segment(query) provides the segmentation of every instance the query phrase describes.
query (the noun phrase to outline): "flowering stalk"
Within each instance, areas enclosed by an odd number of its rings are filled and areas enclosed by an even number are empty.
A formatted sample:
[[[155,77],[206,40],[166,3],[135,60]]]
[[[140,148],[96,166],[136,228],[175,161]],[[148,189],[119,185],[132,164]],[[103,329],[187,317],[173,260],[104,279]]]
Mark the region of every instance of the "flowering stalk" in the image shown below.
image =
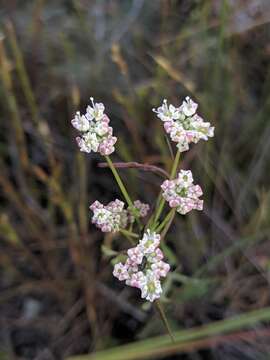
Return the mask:
[[[172,217],[175,213],[175,209],[171,209],[168,213],[164,219],[157,227],[158,228],[154,228],[155,231],[159,233],[162,231],[166,224],[170,221]]]
[[[175,337],[174,339],[173,333],[170,327],[169,323],[162,306],[160,302],[157,299],[155,303],[156,307],[156,308],[159,313],[164,325],[167,330],[170,337],[173,343],[175,342]]]
[[[170,179],[173,179],[175,175],[179,164],[180,158],[180,150],[178,150],[175,157],[171,171],[170,175]],[[155,225],[159,218],[161,214],[165,204],[165,200],[163,197],[160,202],[157,210],[156,213],[154,220],[154,225]]]
[[[87,107],[85,114],[77,113],[71,122],[74,128],[80,132],[80,136],[76,138],[80,151],[88,153],[92,152],[99,153],[106,158],[107,164],[103,162],[100,166],[109,166],[127,204],[117,198],[105,205],[96,200],[89,208],[93,211],[92,222],[103,232],[119,232],[127,238],[132,245],[123,256],[124,263],[120,262],[114,265],[113,275],[120,281],[124,281],[126,285],[139,289],[143,299],[154,303],[173,342],[173,335],[159,299],[162,294],[162,278],[166,277],[170,269],[170,265],[164,261],[164,255],[161,249],[161,241],[168,232],[176,213],[184,215],[194,209],[203,210],[202,190],[200,186],[193,184],[193,176],[191,170],[180,170],[177,175],[180,158],[180,153],[188,150],[191,143],[196,143],[201,140],[206,140],[214,135],[214,127],[209,123],[204,121],[197,113],[198,105],[187,96],[179,107],[169,105],[165,99],[162,104],[157,110],[153,109],[159,119],[163,122],[164,128],[178,149],[172,164],[170,175],[164,170],[150,165],[133,162],[127,163],[118,163],[114,165],[109,156],[114,152],[117,139],[113,134],[113,128],[109,126],[110,120],[104,112],[105,108],[102,103],[97,103],[91,98],[91,105]],[[161,185],[161,189],[155,209],[145,226],[143,235],[133,232],[133,225],[136,220],[141,231],[142,225],[140,218],[146,217],[150,209],[149,205],[138,200],[132,201],[124,184],[115,167],[136,167],[145,170],[157,171],[167,178]],[[161,222],[160,220],[166,201],[171,208]]]
[[[142,225],[138,217],[137,211],[134,207],[133,203],[122,181],[120,177],[109,156],[105,156],[105,158],[111,170],[120,189],[132,212],[140,228],[142,227]]]
[[[124,229],[120,229],[120,232],[124,235],[134,238],[139,238],[139,235],[130,231]]]
[[[176,213],[176,209],[172,209],[171,215],[169,220],[166,224],[163,231],[162,230],[161,236],[161,240],[164,239],[172,223]]]
[[[120,230],[120,234],[121,232],[128,240],[132,246],[136,245],[135,241],[132,237],[125,233]]]

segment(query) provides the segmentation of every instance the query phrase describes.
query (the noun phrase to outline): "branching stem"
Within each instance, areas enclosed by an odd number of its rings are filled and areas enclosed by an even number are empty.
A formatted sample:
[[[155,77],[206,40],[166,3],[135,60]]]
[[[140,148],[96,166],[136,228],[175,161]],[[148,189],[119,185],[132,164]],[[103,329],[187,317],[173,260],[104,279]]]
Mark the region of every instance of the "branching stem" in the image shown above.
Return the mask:
[[[138,217],[138,215],[136,209],[135,209],[132,201],[122,181],[114,165],[109,156],[105,156],[105,158],[111,170],[120,189],[133,214],[140,228],[142,227],[142,225]]]
[[[175,177],[179,163],[180,159],[180,154],[181,154],[179,150],[178,150],[175,157],[171,171],[170,176],[170,180],[171,180]],[[154,224],[156,224],[163,210],[165,204],[165,200],[166,199],[162,198],[157,209],[156,214],[154,220]]]

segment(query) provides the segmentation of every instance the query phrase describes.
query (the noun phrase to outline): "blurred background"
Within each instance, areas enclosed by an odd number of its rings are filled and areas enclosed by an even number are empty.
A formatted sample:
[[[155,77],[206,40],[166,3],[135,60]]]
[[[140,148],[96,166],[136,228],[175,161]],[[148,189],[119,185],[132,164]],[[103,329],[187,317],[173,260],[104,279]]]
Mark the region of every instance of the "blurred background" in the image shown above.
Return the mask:
[[[199,103],[199,114],[216,127],[215,137],[206,143],[202,141],[182,156],[182,168],[192,169],[196,181],[204,190],[205,208],[203,212],[193,212],[185,217],[178,215],[167,237],[166,255],[174,270],[165,282],[163,304],[171,326],[175,331],[203,325],[268,307],[270,303],[269,283],[270,279],[270,193],[269,189],[270,169],[270,79],[269,75],[270,51],[270,0],[60,0],[56,1],[44,0],[1,0],[0,5],[0,188],[0,359],[52,360],[99,351],[165,333],[162,322],[153,308],[141,300],[137,291],[124,286],[112,276],[113,250],[129,246],[118,234],[104,236],[90,224],[89,205],[96,199],[107,202],[121,196],[109,171],[98,167],[101,157],[96,154],[81,154],[75,143],[75,132],[70,123],[76,110],[84,111],[90,96],[104,103],[118,139],[114,161],[136,161],[160,166],[168,170],[171,160],[162,125],[156,118],[151,108],[159,106],[164,98],[177,106],[187,94]],[[164,358],[198,360],[269,359],[270,349],[269,341],[270,331],[266,319],[225,340],[191,344],[182,351],[164,352]],[[154,204],[162,178],[154,173],[123,169],[120,173],[133,197]]]

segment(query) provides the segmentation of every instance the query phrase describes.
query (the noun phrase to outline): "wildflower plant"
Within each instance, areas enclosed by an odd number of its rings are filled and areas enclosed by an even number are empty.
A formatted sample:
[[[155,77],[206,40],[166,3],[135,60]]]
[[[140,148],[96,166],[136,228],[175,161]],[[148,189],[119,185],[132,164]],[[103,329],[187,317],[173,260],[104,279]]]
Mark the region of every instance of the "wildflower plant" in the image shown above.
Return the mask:
[[[162,121],[165,131],[176,144],[177,149],[169,176],[160,186],[160,192],[155,206],[152,206],[153,211],[150,215],[150,206],[138,200],[132,200],[110,156],[115,150],[117,139],[113,134],[113,128],[109,126],[110,120],[105,113],[105,106],[101,103],[94,103],[94,99],[90,97],[91,103],[87,108],[85,114],[76,113],[74,118],[71,122],[74,128],[81,133],[76,139],[81,152],[97,152],[104,156],[108,166],[111,170],[125,201],[116,199],[104,205],[97,200],[89,207],[92,212],[92,223],[104,233],[119,233],[126,237],[132,245],[126,252],[123,261],[116,262],[112,273],[118,280],[123,282],[127,285],[139,289],[142,298],[150,302],[155,302],[169,334],[173,337],[161,305],[158,300],[162,295],[162,281],[167,275],[170,270],[170,266],[164,259],[164,255],[161,249],[165,236],[171,225],[176,213],[184,215],[193,210],[203,210],[202,190],[199,185],[194,185],[192,171],[188,170],[179,170],[180,154],[185,151],[189,150],[191,144],[214,136],[214,129],[209,122],[205,122],[197,113],[198,104],[187,96],[180,106],[169,105],[165,99],[161,106],[153,110],[158,119]],[[166,203],[170,209],[164,215]]]

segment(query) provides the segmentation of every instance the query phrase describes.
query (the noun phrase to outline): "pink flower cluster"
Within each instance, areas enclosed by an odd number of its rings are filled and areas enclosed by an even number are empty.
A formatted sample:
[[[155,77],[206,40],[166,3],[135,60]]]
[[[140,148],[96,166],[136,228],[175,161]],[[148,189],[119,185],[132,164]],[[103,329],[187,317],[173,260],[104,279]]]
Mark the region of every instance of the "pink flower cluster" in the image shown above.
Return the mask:
[[[139,243],[136,247],[130,248],[127,252],[128,257],[125,263],[117,263],[114,267],[113,275],[121,281],[125,281],[127,285],[141,289],[141,297],[152,302],[161,296],[162,290],[160,279],[162,277],[166,277],[170,269],[170,265],[162,260],[164,256],[159,247],[160,241],[160,235],[147,229]]]
[[[102,155],[109,155],[114,152],[115,149],[114,146],[117,140],[117,138],[113,136],[113,129],[109,125],[110,120],[106,114],[104,114],[105,106],[101,103],[94,103],[93,98],[91,98],[92,106],[88,106],[84,115],[81,115],[79,111],[75,114],[75,118],[71,122],[74,128],[81,132],[81,136],[76,138],[80,151],[88,153],[92,152],[98,152]]]
[[[134,217],[130,209],[125,209],[125,203],[117,199],[105,205],[96,200],[90,207],[93,212],[92,222],[103,232],[116,232],[121,229],[125,229],[128,223],[134,222]],[[149,205],[145,204],[138,200],[134,201],[134,208],[138,210],[138,217],[145,217],[147,214],[149,209]]]
[[[146,217],[150,209],[150,207],[148,204],[144,203],[143,204],[140,200],[136,200],[133,205],[136,211],[137,209],[138,217],[144,218],[142,217]],[[129,222],[132,223],[135,221],[135,218],[133,214],[132,209],[128,208],[129,214]]]
[[[176,107],[170,104],[169,107],[165,98],[162,105],[157,110],[153,109],[159,119],[164,122],[164,128],[166,132],[170,135],[171,140],[177,143],[178,149],[182,152],[188,150],[190,142],[197,143],[201,139],[208,140],[208,137],[214,137],[214,127],[211,127],[209,122],[205,122],[200,116],[196,114],[198,104],[193,101],[187,96],[179,107]]]
[[[162,194],[165,200],[169,202],[170,207],[175,208],[179,213],[183,215],[189,212],[193,209],[202,210],[203,208],[203,200],[198,199],[203,193],[201,187],[193,184],[193,178],[192,174],[190,170],[186,171],[182,169],[178,174],[177,178],[173,180],[165,180],[161,186],[163,192]]]
[[[124,208],[125,203],[121,201],[117,199],[105,205],[96,200],[90,207],[93,212],[92,222],[103,232],[114,232],[119,231],[120,228],[125,228],[127,225],[127,212]]]

